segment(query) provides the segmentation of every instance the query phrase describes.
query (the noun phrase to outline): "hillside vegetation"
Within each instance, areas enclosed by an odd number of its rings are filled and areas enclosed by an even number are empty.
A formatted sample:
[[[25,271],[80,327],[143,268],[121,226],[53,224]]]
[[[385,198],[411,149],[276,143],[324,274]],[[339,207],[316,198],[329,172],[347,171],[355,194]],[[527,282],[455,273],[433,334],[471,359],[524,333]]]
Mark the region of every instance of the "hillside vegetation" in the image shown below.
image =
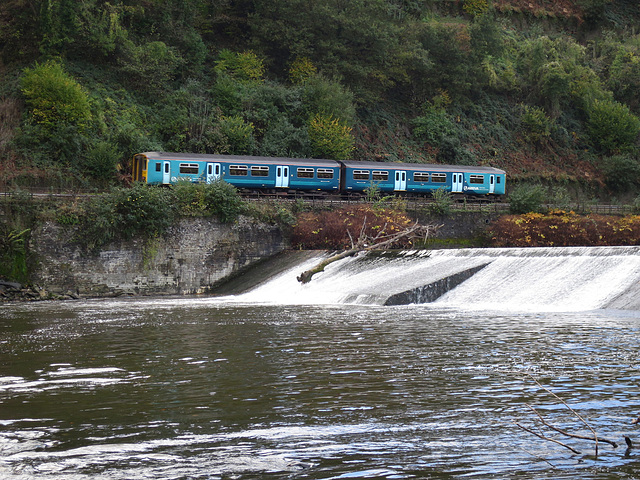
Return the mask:
[[[127,162],[134,153],[153,150],[489,165],[505,169],[512,181],[554,181],[597,196],[634,196],[640,181],[639,136],[640,37],[636,32],[640,11],[637,1],[625,0],[236,0],[3,0],[0,4],[0,187],[99,188],[127,182]]]

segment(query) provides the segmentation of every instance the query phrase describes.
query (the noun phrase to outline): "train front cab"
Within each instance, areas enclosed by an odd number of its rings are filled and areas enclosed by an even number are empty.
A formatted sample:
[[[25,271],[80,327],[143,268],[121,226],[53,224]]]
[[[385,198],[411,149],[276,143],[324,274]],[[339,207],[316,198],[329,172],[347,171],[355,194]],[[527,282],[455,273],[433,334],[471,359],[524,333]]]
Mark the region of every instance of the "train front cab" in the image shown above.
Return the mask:
[[[143,182],[147,183],[148,163],[148,159],[146,155],[142,154],[138,154],[133,157],[132,164],[132,180],[135,182]]]

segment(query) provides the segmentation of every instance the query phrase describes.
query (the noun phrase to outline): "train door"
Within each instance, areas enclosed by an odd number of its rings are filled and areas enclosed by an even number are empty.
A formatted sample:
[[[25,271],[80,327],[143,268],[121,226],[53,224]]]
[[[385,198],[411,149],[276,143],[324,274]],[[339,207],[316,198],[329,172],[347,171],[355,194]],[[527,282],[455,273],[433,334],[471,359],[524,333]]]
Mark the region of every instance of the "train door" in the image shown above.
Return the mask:
[[[489,192],[489,194],[493,194],[495,191],[495,175],[490,175]]]
[[[206,183],[209,184],[214,182],[219,179],[220,179],[221,175],[221,163],[207,163],[206,178]]]
[[[452,176],[452,193],[461,193],[463,190],[464,181],[462,173],[453,173]]]
[[[394,190],[397,191],[406,191],[407,181],[407,172],[405,171],[396,171],[395,173],[395,177]]]
[[[162,184],[169,184],[171,183],[170,178],[170,162],[168,161],[164,161],[163,163],[162,180]]]
[[[289,184],[289,166],[276,166],[276,185],[275,183],[276,188],[288,188]]]

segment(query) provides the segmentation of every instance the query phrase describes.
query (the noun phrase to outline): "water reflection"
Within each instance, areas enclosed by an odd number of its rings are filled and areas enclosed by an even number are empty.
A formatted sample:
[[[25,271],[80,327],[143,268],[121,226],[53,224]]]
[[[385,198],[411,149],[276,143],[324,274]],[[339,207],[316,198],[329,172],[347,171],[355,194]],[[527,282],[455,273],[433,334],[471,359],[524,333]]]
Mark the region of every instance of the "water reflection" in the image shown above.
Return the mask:
[[[0,477],[5,478],[242,478],[497,478],[632,478],[638,467],[636,453],[602,445],[597,459],[589,441],[566,440],[583,452],[579,455],[520,431],[515,421],[532,425],[536,418],[525,405],[533,405],[549,421],[568,430],[584,430],[570,410],[533,381],[529,373],[587,418],[600,435],[623,443],[625,434],[635,440],[638,429],[630,423],[640,410],[638,362],[638,317],[605,311],[574,314],[516,314],[467,312],[419,307],[323,306],[267,306],[241,305],[215,299],[164,299],[0,306]]]

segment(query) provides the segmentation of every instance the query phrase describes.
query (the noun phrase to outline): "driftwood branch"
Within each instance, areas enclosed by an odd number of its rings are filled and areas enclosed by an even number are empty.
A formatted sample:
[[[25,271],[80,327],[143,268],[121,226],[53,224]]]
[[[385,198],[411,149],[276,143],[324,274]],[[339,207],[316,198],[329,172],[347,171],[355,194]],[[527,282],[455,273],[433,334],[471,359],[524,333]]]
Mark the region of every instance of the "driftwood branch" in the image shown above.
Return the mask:
[[[528,407],[537,415],[540,420],[542,424],[559,433],[568,437],[579,439],[603,442],[612,445],[615,449],[619,445],[614,441],[603,438],[585,436],[572,433],[563,430],[553,425],[548,423],[536,409],[531,406],[527,404],[527,408]]]
[[[599,442],[603,442],[609,444],[615,448],[618,448],[618,443],[611,440],[599,437],[589,423],[577,412],[560,397],[548,388],[544,386],[532,375],[527,373],[526,375],[530,378],[541,388],[551,395],[569,409],[575,417],[579,419],[591,432],[593,436],[581,435],[568,432],[553,425],[546,421],[538,411],[530,405],[526,406],[533,411],[539,419],[543,425],[560,434],[570,438],[574,438],[583,440],[587,440],[595,442],[595,456],[598,457],[598,446]],[[517,423],[520,428],[541,438],[561,445],[569,449],[576,454],[580,452],[554,439],[533,431]]]
[[[568,408],[593,434],[593,438],[591,438],[595,443],[595,456],[598,457],[598,437],[595,431],[587,421],[561,398],[556,394],[546,387],[541,384],[533,375],[529,374],[528,375],[538,386],[546,391]],[[617,447],[617,444],[614,445]]]
[[[524,426],[517,422],[515,422],[517,426],[523,430],[528,432],[540,438],[560,445],[568,449],[576,454],[581,454],[581,452],[568,445],[565,444],[553,438],[548,437],[532,430]]]
[[[322,261],[312,268],[304,272],[297,277],[297,280],[302,283],[308,283],[316,273],[323,272],[326,266],[344,258],[352,256],[363,251],[383,250],[389,248],[401,240],[408,239],[422,238],[426,239],[441,227],[434,225],[421,225],[417,222],[403,230],[392,234],[386,233],[387,224],[373,237],[366,235],[366,218],[365,216],[358,240],[354,243],[351,233],[347,230],[352,246],[350,249],[344,251],[330,257]]]

